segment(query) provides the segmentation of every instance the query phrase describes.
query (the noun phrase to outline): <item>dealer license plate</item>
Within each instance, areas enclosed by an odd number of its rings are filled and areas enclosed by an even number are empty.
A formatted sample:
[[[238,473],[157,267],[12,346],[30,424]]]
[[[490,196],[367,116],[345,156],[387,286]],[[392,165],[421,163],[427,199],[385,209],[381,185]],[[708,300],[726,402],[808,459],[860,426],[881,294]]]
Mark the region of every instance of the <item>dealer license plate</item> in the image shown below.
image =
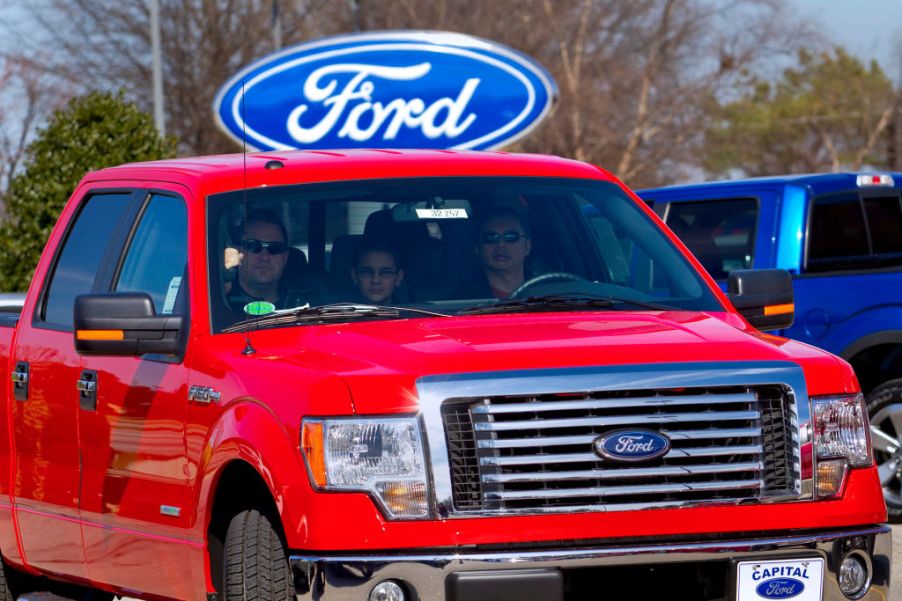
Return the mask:
[[[739,562],[737,578],[737,601],[769,601],[783,599],[791,599],[795,601],[822,601],[824,562],[821,558],[808,558],[806,559],[755,561]]]

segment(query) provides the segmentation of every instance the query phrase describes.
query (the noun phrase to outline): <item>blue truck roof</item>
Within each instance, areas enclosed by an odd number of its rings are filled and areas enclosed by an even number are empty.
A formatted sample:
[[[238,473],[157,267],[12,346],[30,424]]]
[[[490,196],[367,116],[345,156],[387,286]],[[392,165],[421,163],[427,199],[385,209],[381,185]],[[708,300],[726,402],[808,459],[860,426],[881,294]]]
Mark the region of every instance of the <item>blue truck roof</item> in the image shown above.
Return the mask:
[[[844,172],[840,173],[814,174],[803,174],[760,177],[686,184],[644,189],[637,191],[643,196],[661,192],[678,194],[683,191],[694,190],[701,188],[722,188],[726,190],[739,190],[764,186],[780,186],[790,184],[810,187],[812,193],[816,195],[841,190],[856,189],[858,175],[873,175],[878,174],[873,172]],[[879,172],[879,174],[888,174],[892,176],[894,181],[894,188],[902,188],[902,173],[896,172]]]

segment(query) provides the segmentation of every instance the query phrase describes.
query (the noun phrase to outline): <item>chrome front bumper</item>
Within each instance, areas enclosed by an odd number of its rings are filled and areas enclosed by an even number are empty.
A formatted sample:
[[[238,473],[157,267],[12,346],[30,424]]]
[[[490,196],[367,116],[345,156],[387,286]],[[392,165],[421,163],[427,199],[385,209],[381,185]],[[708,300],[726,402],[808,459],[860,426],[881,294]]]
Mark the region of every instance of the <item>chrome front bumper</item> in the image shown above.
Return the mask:
[[[502,552],[452,552],[325,556],[295,554],[290,557],[298,601],[366,601],[371,590],[378,582],[388,579],[402,582],[414,601],[445,600],[448,576],[504,570],[507,576],[532,569],[534,573],[625,566],[675,564],[713,561],[724,562],[754,559],[760,560],[793,557],[822,557],[825,561],[823,601],[846,601],[837,582],[838,563],[849,548],[860,548],[871,559],[873,580],[863,601],[883,601],[888,598],[892,550],[891,531],[886,525],[864,528],[777,537],[702,542],[624,546],[602,546]],[[726,577],[725,598],[733,599],[736,591],[731,575]],[[480,601],[470,597],[465,601]]]

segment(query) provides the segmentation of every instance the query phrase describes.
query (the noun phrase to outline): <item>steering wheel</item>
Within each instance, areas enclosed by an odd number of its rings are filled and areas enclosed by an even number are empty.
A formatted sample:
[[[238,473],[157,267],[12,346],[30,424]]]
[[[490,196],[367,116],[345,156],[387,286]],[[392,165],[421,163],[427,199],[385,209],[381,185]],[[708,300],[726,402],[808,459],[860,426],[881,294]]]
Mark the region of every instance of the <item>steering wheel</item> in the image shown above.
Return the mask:
[[[508,298],[512,299],[516,299],[521,297],[524,291],[538,284],[549,281],[585,281],[584,277],[568,272],[550,272],[535,276],[525,281],[510,293]]]

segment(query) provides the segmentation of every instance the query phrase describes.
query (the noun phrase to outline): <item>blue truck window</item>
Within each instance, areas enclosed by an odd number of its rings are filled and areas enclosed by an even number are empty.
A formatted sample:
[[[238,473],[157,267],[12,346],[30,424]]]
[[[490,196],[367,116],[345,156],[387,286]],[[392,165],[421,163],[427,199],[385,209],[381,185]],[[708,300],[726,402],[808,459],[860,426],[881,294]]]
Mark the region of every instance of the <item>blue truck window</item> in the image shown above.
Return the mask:
[[[672,203],[667,215],[667,225],[680,237],[715,280],[726,278],[729,271],[751,268],[754,258],[754,245],[756,225],[758,218],[758,201],[752,198]]]
[[[821,197],[814,200],[809,231],[808,271],[823,271],[845,267],[857,267],[865,260],[868,254],[867,234],[860,202],[857,194],[841,194]]]
[[[857,192],[817,197],[813,202],[809,232],[807,271],[812,272],[836,271],[871,268],[902,264],[902,209],[898,195],[878,196],[861,198]]]
[[[895,196],[864,198],[864,204],[874,252],[876,254],[885,254],[902,253],[902,208],[898,194]]]

